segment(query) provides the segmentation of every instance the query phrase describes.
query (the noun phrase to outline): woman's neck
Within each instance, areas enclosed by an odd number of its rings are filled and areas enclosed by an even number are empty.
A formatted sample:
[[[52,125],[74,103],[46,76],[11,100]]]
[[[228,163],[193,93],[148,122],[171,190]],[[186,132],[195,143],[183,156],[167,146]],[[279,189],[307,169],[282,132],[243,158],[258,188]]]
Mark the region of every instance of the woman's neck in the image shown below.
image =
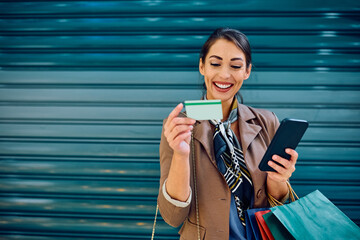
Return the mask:
[[[221,101],[222,105],[223,119],[220,121],[224,121],[228,119],[231,109],[231,104],[232,106],[233,99],[231,99],[227,101]]]

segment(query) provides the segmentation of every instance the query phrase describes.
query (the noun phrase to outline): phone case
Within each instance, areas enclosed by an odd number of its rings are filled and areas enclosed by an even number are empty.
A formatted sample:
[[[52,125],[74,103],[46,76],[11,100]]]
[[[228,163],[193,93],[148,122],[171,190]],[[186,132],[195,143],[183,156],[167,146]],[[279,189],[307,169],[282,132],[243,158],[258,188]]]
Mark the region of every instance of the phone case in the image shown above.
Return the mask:
[[[285,149],[288,148],[295,149],[299,143],[309,125],[307,121],[303,120],[295,119],[285,118],[281,123],[270,144],[259,165],[259,169],[263,171],[276,171],[268,165],[268,161],[271,160],[273,155],[276,154],[286,159],[290,159],[290,155],[285,152]]]

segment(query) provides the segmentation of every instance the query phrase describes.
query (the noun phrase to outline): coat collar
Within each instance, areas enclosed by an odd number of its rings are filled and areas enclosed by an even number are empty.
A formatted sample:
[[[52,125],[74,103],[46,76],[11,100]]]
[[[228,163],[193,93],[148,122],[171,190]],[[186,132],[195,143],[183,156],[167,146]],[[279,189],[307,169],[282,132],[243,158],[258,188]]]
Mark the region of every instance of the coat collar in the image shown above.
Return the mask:
[[[256,117],[250,109],[246,106],[242,104],[238,104],[239,124],[239,128],[241,143],[243,151],[244,157],[246,153],[248,148],[251,143],[255,138],[262,128],[260,126],[248,121],[256,118]]]
[[[256,118],[252,111],[246,106],[242,104],[238,104],[238,116],[239,116],[238,120],[239,124],[240,140],[242,146],[244,157],[249,146],[254,139],[262,128],[261,127],[250,122],[247,122]],[[202,144],[208,155],[210,159],[215,159],[214,155],[213,142],[213,129],[211,125],[206,119],[202,121],[196,121],[196,123],[193,132],[195,140],[196,139]]]

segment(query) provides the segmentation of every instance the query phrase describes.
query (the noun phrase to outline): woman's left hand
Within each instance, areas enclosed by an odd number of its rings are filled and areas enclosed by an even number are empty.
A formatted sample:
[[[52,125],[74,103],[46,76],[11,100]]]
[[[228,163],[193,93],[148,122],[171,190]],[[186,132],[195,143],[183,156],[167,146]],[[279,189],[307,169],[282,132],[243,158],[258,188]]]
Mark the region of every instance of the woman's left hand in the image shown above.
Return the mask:
[[[276,182],[285,182],[290,178],[292,174],[295,170],[295,165],[298,158],[298,154],[295,150],[288,148],[284,150],[286,151],[285,152],[291,156],[289,160],[281,157],[277,155],[273,155],[272,159],[273,160],[268,162],[268,165],[273,168],[277,172],[267,172],[268,174],[268,178]],[[275,163],[276,162],[282,165],[282,166],[279,165]]]

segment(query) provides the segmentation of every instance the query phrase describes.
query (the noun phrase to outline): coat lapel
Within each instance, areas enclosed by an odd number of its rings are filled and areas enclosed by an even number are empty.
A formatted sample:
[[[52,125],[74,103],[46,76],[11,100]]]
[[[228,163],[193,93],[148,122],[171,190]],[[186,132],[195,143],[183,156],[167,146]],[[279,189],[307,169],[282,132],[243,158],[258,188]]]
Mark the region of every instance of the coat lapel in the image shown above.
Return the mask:
[[[248,121],[257,117],[249,110],[249,108],[239,103],[238,107],[238,111],[239,117],[238,122],[239,120],[239,129],[241,141],[241,144],[244,156],[245,156],[246,153],[248,148],[251,143],[255,138],[262,128],[261,127],[250,122],[248,122]]]
[[[209,121],[205,120],[200,120],[202,121],[196,121],[195,126],[193,131],[194,137],[194,138],[200,142],[208,155],[209,159],[213,160],[213,162],[215,162],[215,158],[213,144],[213,130]]]

